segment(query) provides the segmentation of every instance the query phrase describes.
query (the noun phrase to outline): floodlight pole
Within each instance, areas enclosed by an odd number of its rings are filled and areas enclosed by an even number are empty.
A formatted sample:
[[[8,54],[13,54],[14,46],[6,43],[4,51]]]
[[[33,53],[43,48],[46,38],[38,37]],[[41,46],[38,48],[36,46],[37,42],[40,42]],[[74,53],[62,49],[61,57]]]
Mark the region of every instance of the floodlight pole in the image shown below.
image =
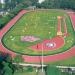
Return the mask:
[[[42,73],[44,71],[43,64],[44,64],[43,55],[43,42],[42,45]]]

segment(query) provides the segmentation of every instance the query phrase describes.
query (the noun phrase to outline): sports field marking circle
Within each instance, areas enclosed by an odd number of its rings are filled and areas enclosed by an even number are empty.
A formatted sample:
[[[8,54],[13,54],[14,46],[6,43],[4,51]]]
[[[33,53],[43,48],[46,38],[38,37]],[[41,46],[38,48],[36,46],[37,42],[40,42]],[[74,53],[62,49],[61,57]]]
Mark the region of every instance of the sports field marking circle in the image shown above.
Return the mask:
[[[49,42],[45,44],[47,45],[46,46],[50,48],[53,47],[57,46],[56,45],[55,43]]]

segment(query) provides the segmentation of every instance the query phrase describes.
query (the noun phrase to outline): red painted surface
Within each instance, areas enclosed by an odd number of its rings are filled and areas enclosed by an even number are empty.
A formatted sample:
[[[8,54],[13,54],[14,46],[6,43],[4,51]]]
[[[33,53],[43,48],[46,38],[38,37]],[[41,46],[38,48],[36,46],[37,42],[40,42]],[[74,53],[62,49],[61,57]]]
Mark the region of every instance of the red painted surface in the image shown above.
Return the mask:
[[[67,34],[67,26],[64,18],[64,33]]]
[[[58,54],[54,55],[47,56],[43,56],[44,62],[53,62],[63,60],[68,58],[72,56],[75,56],[75,47],[74,47],[69,50],[63,53]],[[26,56],[24,55],[23,57],[26,63],[27,62],[34,63],[41,62],[42,61],[42,57],[40,56]]]
[[[42,49],[42,44],[43,46],[43,50],[46,51],[55,50],[62,47],[64,44],[64,38],[59,36],[56,37],[49,40],[45,39],[42,43],[39,43],[30,47],[32,49],[36,51],[41,51]],[[52,47],[49,47],[45,45],[48,43],[51,43],[56,44]],[[59,41],[61,42],[58,42]]]
[[[61,32],[61,19],[58,18],[58,30],[57,28],[58,31],[56,32]]]
[[[13,19],[1,30],[0,31],[0,51],[6,52],[7,54],[7,52],[11,54],[12,57],[16,56],[16,53],[15,53],[11,51],[10,51],[4,47],[1,41],[2,38],[5,33],[12,27],[21,16],[27,12],[26,10],[23,10]],[[45,63],[46,62],[51,62],[63,60],[73,56],[75,56],[75,47],[72,47],[71,49],[63,53],[58,54],[54,55],[46,56],[43,57]],[[35,62],[33,63],[37,62],[41,62],[41,56],[31,56],[23,55],[23,58],[25,62],[29,62],[30,64],[30,62],[32,63]],[[72,14],[69,14],[72,20],[73,26],[75,30],[75,14],[71,13]],[[60,42],[59,39],[58,42]]]
[[[64,36],[69,36],[69,34],[67,30],[67,27],[65,18],[63,18],[64,22]]]

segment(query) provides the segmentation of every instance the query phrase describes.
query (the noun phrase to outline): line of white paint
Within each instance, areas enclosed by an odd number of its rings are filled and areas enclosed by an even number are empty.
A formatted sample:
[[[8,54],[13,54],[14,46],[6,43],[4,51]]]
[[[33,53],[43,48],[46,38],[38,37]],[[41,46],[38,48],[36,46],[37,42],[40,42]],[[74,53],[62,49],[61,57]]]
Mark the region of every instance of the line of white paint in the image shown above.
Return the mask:
[[[44,62],[43,55],[43,42],[42,45],[42,73],[44,71],[43,66]]]
[[[75,32],[75,29],[72,19],[71,15],[69,15],[71,22],[74,30]]]
[[[41,67],[41,65],[39,64],[31,64],[19,63],[19,65],[24,66],[28,66],[37,67]],[[70,68],[75,69],[75,67],[67,66],[55,66],[58,68]],[[46,67],[48,65],[43,65],[43,67]],[[18,63],[13,63],[15,65]]]

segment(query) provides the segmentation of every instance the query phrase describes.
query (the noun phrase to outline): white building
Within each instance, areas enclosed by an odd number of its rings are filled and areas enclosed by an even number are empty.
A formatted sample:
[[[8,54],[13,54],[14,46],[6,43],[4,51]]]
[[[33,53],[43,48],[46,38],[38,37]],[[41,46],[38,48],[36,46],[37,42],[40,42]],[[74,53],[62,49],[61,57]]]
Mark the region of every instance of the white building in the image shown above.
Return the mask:
[[[41,3],[46,0],[40,0],[37,2]]]

